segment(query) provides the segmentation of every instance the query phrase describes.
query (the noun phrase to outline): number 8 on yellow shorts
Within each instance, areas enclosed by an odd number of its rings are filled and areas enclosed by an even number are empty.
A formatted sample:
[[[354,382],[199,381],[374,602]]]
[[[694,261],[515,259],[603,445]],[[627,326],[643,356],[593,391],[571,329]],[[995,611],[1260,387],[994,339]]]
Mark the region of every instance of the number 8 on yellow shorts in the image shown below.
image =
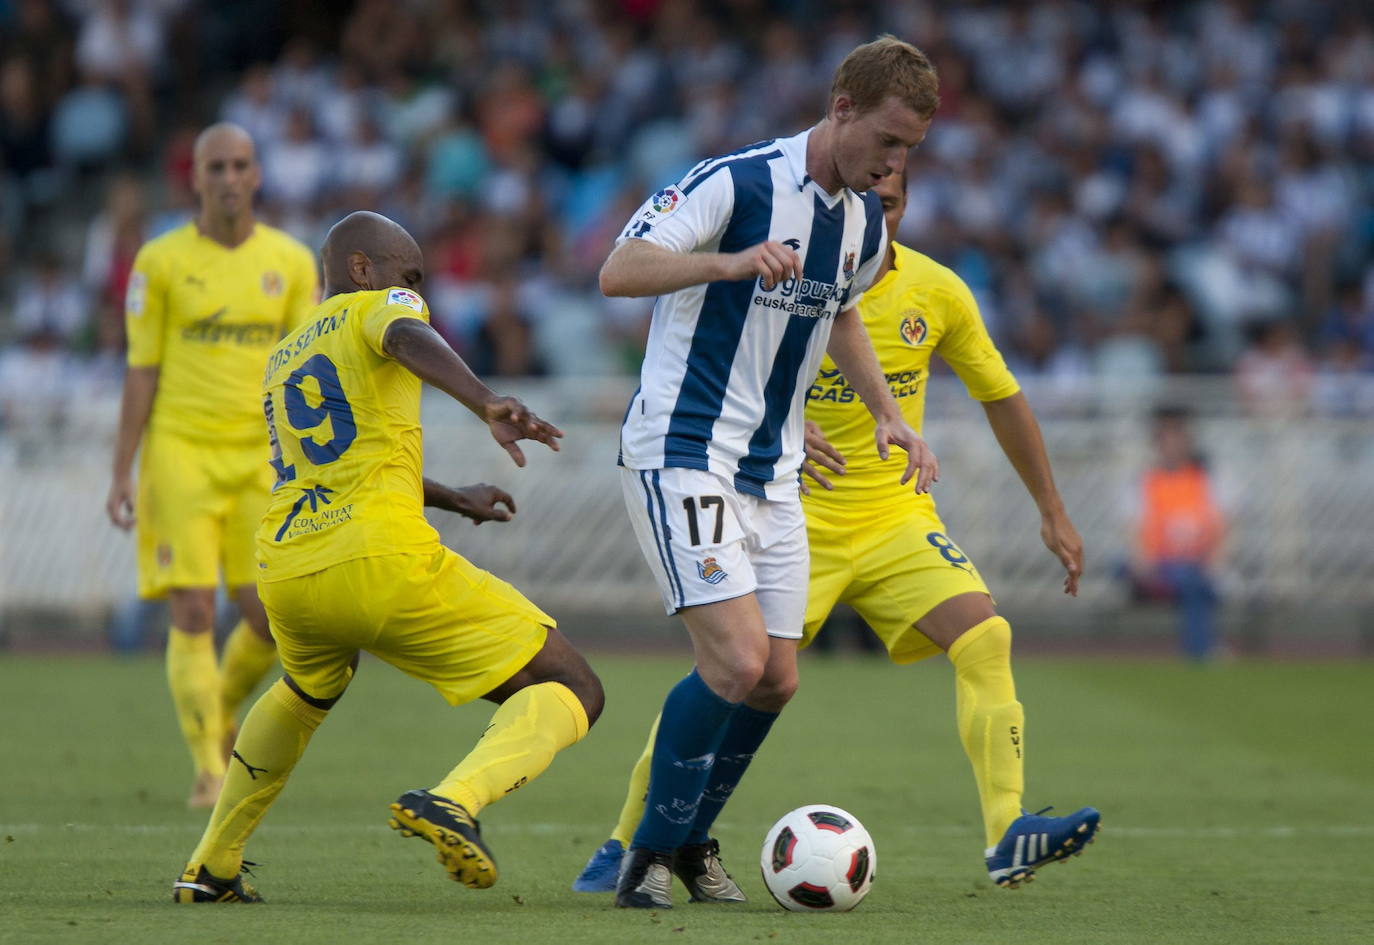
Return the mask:
[[[354,558],[302,576],[258,584],[284,669],[306,694],[318,699],[334,699],[346,689],[355,653],[364,649],[418,679],[433,685],[450,704],[457,705],[479,698],[509,679],[538,653],[555,621],[508,583],[479,568],[445,547],[436,546],[435,551]]]
[[[829,519],[813,502],[805,508],[811,555],[809,593],[802,646],[809,644],[838,602],[852,606],[885,644],[894,663],[909,663],[940,653],[940,648],[913,625],[942,602],[964,593],[990,593],[973,564],[949,537],[932,503],[915,500],[883,511],[855,526],[852,514]]]

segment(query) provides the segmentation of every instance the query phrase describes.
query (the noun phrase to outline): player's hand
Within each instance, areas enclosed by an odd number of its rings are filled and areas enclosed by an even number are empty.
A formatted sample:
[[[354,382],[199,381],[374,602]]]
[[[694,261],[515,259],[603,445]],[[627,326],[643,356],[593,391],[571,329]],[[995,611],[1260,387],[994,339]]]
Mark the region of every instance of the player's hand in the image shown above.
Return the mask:
[[[900,481],[903,485],[916,478],[915,491],[919,494],[927,493],[931,484],[938,481],[938,460],[926,441],[901,419],[881,420],[875,426],[875,439],[879,456],[885,460],[889,457],[889,445],[895,445],[905,449],[908,455],[906,467]]]
[[[516,512],[516,506],[512,496],[498,487],[489,484],[481,483],[453,490],[453,504],[451,510],[473,521],[475,526],[487,521],[509,522]],[[501,508],[497,506],[502,504],[507,508]]]
[[[819,469],[823,468],[837,475],[844,475],[846,460],[842,453],[827,440],[820,428],[814,421],[806,420],[805,425],[805,459],[802,466],[803,472],[828,491],[833,491],[834,485]],[[810,495],[810,487],[803,478],[801,486],[803,494]]]
[[[516,442],[521,439],[529,439],[543,443],[555,451],[559,450],[558,439],[564,436],[561,430],[534,414],[518,399],[511,397],[498,397],[488,402],[483,409],[483,414],[493,438],[506,450],[518,467],[524,467],[526,463],[525,456]]]
[[[1058,557],[1066,572],[1064,583],[1064,593],[1077,597],[1079,583],[1084,564],[1084,552],[1082,539],[1065,512],[1059,511],[1042,517],[1041,536],[1047,548]]]
[[[132,479],[128,476],[117,477],[112,483],[107,498],[105,508],[112,523],[121,529],[127,531],[133,527],[136,521],[135,510],[135,501],[136,493]]]
[[[770,290],[782,281],[802,278],[802,265],[798,252],[776,241],[767,241],[739,252],[725,255],[727,270],[726,281],[739,281],[760,278],[764,289]]]

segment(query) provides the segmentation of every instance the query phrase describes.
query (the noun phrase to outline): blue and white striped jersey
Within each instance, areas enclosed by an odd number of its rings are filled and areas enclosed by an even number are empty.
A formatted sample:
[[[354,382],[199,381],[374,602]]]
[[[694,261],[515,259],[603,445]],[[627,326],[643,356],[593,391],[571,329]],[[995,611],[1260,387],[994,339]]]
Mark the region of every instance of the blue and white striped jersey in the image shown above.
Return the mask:
[[[881,265],[887,240],[879,197],[843,189],[832,197],[805,173],[808,131],[790,138],[771,140],[697,165],[680,183],[657,192],[635,213],[617,242],[639,238],[677,252],[737,252],[771,239],[794,248],[803,263],[803,276],[764,290],[762,279],[693,286],[659,297],[654,310],[639,387],[629,404],[621,433],[621,464],[634,469],[673,467],[706,469],[732,480],[739,492],[771,499],[795,494],[803,453],[803,401],[824,354],[835,315],[857,303]]]

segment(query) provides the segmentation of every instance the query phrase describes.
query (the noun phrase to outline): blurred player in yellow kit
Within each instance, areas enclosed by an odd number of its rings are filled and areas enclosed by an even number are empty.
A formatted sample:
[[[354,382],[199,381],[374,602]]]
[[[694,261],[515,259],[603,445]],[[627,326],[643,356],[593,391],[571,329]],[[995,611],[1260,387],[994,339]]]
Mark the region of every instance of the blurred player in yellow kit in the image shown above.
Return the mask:
[[[106,512],[117,526],[128,530],[136,521],[140,597],[169,599],[171,623],[166,654],[168,677],[176,712],[196,770],[189,806],[212,806],[223,778],[236,708],[276,660],[267,620],[256,594],[252,537],[266,505],[271,482],[258,388],[267,353],[309,311],[318,294],[311,251],[286,234],[255,221],[252,201],[261,177],[251,138],[238,126],[220,123],[204,130],[194,145],[194,183],[201,206],[196,219],[144,245],[135,261],[125,304],[129,353]],[[222,666],[217,664],[213,636],[215,592],[221,576],[243,616],[226,643]],[[131,473],[135,453],[141,453],[137,486]]]
[[[1066,817],[1043,817],[1022,811],[1024,720],[1010,671],[1011,630],[971,561],[948,535],[930,494],[915,493],[897,483],[904,457],[879,458],[872,446],[872,417],[828,357],[807,396],[807,472],[822,488],[803,486],[810,554],[810,581],[803,647],[811,642],[837,602],[850,603],[884,642],[894,663],[910,663],[944,651],[955,668],[958,732],[974,771],[986,834],[985,864],[994,883],[1011,888],[1031,879],[1037,865],[1081,852],[1099,828],[1099,812],[1088,807]],[[953,271],[893,241],[877,281],[858,306],[892,392],[911,428],[921,430],[931,354],[939,353],[983,407],[996,438],[1041,511],[1041,538],[1065,567],[1064,591],[1075,596],[1083,564],[1082,542],[1063,507],[1034,414],[987,333],[970,290]],[[734,902],[745,898],[720,864],[709,828],[751,758],[720,758],[701,803],[688,844],[707,845],[707,876],[680,876],[697,901]],[[573,884],[574,891],[612,891],[622,852],[641,817],[649,775],[648,748],[635,767],[619,823]],[[889,235],[895,233],[906,205],[905,173],[891,175],[873,188],[882,200]],[[761,727],[773,721],[757,712]]]
[[[416,291],[423,277],[420,249],[402,227],[376,214],[358,211],[334,226],[321,250],[327,298],[270,354],[260,402],[265,410],[277,479],[269,509],[257,533],[259,585],[286,674],[253,705],[234,746],[231,767],[203,838],[172,893],[176,902],[255,902],[261,899],[239,876],[245,842],[282,788],[320,722],[346,689],[363,649],[433,686],[454,706],[482,697],[500,705],[473,751],[431,790],[410,790],[391,805],[393,828],[431,842],[451,879],[481,889],[497,881],[496,863],[480,836],[476,813],[541,774],[559,750],[581,739],[602,710],[603,692],[595,674],[547,616],[512,587],[444,547],[423,514],[427,504],[481,520],[510,518],[496,503],[514,508],[509,496],[490,486],[452,490],[422,477],[421,381],[442,389],[486,422],[494,439],[523,467],[518,439],[534,439],[556,449],[559,431],[512,398],[498,398],[428,324],[428,308]]]

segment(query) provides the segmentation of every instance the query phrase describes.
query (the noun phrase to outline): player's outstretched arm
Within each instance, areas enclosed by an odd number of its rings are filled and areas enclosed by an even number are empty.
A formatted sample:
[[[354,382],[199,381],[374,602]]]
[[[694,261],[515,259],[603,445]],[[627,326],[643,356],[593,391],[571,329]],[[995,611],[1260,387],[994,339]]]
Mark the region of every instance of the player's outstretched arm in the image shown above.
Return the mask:
[[[383,341],[383,351],[422,380],[448,394],[486,422],[493,437],[511,456],[517,466],[525,466],[525,457],[516,442],[521,439],[537,440],[556,451],[563,431],[537,416],[514,397],[499,397],[476,376],[461,358],[429,324],[418,318],[401,318],[388,325]]]
[[[1084,563],[1083,542],[1067,513],[1054,481],[1051,466],[1038,423],[1023,392],[1018,392],[1009,397],[983,403],[988,421],[1003,451],[1033,498],[1042,517],[1041,536],[1047,548],[1059,558],[1066,572],[1064,592],[1076,597]]]
[[[889,455],[889,445],[896,445],[907,451],[909,459],[900,483],[905,484],[916,476],[916,493],[927,493],[932,482],[938,480],[938,461],[927,443],[904,420],[889,388],[857,309],[850,307],[840,312],[832,329],[827,352],[875,419],[875,441],[879,456],[886,460]]]
[[[511,520],[517,511],[513,497],[498,487],[483,483],[455,488],[446,486],[428,478],[423,479],[425,506],[447,510],[471,519],[476,526],[486,521],[506,522]]]
[[[106,511],[112,522],[121,529],[128,530],[136,523],[136,493],[132,473],[132,464],[148,420],[159,383],[160,371],[159,366],[130,367],[127,371],[122,393],[119,422],[113,459],[111,484],[106,503]]]
[[[790,248],[774,241],[764,242],[737,253],[677,252],[640,239],[627,239],[613,250],[600,271],[599,282],[602,293],[609,297],[648,297],[662,295],[692,286],[718,281],[740,281],[761,278],[767,290],[781,281],[800,277],[802,269],[799,255]]]

